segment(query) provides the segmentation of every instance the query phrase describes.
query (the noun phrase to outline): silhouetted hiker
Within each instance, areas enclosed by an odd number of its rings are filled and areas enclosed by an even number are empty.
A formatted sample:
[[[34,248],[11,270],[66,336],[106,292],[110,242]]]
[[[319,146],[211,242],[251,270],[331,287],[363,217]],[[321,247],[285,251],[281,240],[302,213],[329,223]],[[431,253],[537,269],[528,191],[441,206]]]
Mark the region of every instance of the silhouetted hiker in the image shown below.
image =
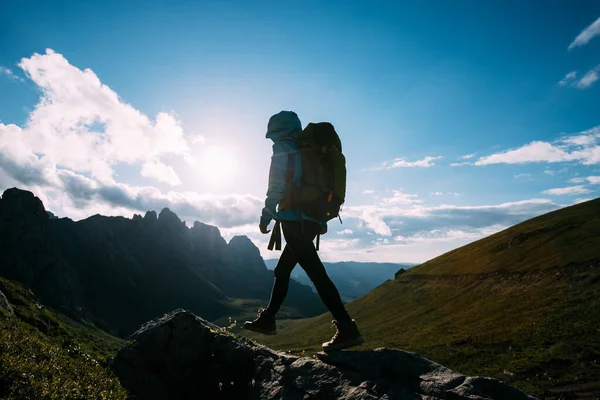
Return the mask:
[[[269,247],[270,251],[274,244],[279,251],[281,245],[281,225],[286,245],[274,270],[275,278],[270,300],[266,309],[260,309],[257,319],[244,323],[246,329],[269,335],[276,334],[276,316],[287,294],[292,271],[298,262],[313,283],[320,297],[333,316],[337,331],[333,338],[322,346],[324,351],[341,350],[364,342],[355,322],[349,315],[342,302],[339,292],[329,277],[317,253],[320,234],[326,233],[328,220],[337,217],[345,196],[346,173],[344,156],[341,151],[341,141],[330,123],[309,124],[303,132],[298,116],[292,111],[283,111],[270,117],[266,137],[274,142],[267,195],[259,226],[261,233],[269,234],[268,226],[272,220],[276,221]],[[317,248],[312,242],[317,237]]]

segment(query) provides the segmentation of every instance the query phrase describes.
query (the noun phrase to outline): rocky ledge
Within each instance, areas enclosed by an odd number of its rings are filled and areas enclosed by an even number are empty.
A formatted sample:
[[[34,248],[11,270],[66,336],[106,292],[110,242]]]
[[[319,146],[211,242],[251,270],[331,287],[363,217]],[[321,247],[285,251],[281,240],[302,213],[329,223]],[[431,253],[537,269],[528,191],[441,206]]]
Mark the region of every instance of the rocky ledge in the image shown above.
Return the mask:
[[[372,399],[465,399],[473,400],[494,399],[529,400],[534,398],[500,381],[484,377],[470,377],[460,374],[413,353],[393,349],[383,348],[367,351],[344,351],[320,355],[316,358],[290,356],[225,333],[218,327],[186,311],[178,310],[146,324],[130,337],[129,342],[119,352],[112,366],[133,399],[281,399],[292,400],[325,399],[363,400]]]

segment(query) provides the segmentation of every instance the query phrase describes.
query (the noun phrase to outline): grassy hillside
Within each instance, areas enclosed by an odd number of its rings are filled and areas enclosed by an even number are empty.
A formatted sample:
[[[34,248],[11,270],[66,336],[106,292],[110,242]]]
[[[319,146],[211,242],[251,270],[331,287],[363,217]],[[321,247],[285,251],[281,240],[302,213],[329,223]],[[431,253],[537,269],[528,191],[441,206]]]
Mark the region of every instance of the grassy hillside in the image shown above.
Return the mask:
[[[363,332],[366,342],[363,348],[396,347],[414,351],[463,373],[496,376],[538,396],[550,398],[598,398],[600,394],[600,262],[600,200],[594,200],[544,215],[443,255],[399,275],[348,306]],[[321,342],[331,337],[330,316],[326,315],[299,321],[282,321],[278,336],[252,336],[265,345],[298,353],[319,351]]]
[[[126,399],[126,394],[118,380],[109,369],[108,360],[113,357],[122,341],[90,326],[80,324],[42,306],[29,290],[0,277],[0,289],[6,296],[13,307],[15,315],[0,309],[0,398],[5,399]]]

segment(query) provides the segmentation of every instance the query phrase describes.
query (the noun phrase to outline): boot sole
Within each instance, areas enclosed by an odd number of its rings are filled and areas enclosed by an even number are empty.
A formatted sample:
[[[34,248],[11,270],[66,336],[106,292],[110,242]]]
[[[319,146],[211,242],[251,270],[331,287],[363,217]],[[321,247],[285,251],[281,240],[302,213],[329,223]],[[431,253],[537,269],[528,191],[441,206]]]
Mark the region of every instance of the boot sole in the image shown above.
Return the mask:
[[[328,352],[337,351],[356,346],[360,345],[364,343],[364,340],[362,336],[357,338],[353,339],[340,343],[332,345],[326,346],[328,347],[323,346],[323,351],[327,353]]]
[[[244,329],[254,332],[259,333],[266,335],[276,335],[278,331],[274,330],[264,330],[255,328],[251,326],[248,326],[244,325]]]

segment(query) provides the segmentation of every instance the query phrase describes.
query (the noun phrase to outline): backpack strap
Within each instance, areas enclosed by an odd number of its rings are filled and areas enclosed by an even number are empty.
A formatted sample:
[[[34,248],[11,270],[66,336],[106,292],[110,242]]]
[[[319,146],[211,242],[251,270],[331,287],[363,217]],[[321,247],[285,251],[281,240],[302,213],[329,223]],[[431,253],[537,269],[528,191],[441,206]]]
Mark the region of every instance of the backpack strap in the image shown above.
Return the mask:
[[[275,250],[281,250],[282,239],[281,238],[281,222],[278,220],[276,220],[268,246],[268,250],[272,251],[275,246]]]
[[[315,245],[316,251],[319,251],[320,243],[320,238],[321,234],[319,233],[316,238],[316,247]]]

